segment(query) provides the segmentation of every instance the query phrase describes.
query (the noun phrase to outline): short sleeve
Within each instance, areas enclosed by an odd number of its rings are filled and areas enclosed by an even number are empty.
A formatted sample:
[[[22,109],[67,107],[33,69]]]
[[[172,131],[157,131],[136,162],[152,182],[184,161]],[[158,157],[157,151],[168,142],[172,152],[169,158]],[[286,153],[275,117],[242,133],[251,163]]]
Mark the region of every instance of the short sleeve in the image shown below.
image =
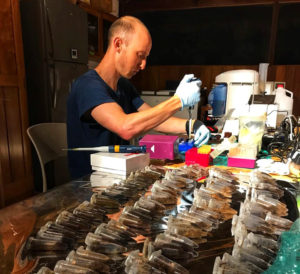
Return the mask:
[[[88,77],[90,78],[82,79],[82,81],[77,81],[75,88],[77,92],[76,93],[76,99],[77,103],[78,111],[80,118],[89,111],[90,111],[95,107],[101,104],[105,103],[114,102],[114,100],[111,96],[107,88],[103,83],[103,86],[99,80],[100,79],[95,79],[92,77]]]

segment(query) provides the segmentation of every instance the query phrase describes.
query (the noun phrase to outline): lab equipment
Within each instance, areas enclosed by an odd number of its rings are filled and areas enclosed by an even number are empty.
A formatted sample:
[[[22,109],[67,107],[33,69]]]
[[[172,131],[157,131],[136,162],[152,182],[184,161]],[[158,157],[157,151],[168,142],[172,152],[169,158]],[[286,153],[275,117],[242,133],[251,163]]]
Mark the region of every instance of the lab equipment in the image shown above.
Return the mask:
[[[260,63],[259,66],[259,91],[262,95],[263,94],[266,92],[266,85],[268,69],[269,63]]]
[[[194,105],[191,106],[190,105],[188,110],[189,114],[189,123],[188,138],[191,139],[192,133],[192,110],[194,109]],[[198,78],[194,77],[188,82],[198,81],[199,80],[200,82],[200,86],[201,84],[201,80]]]
[[[215,83],[221,85],[226,85],[224,86],[217,87],[219,88],[214,91],[213,105],[217,106],[217,112],[220,112],[220,103],[222,106],[223,101],[225,101],[225,92],[224,88],[226,87],[226,99],[225,114],[231,109],[235,109],[248,104],[249,99],[252,94],[259,94],[258,87],[258,72],[254,70],[233,70],[222,73],[216,76]],[[232,116],[238,117],[235,113],[237,112],[235,110]]]
[[[262,137],[264,133],[266,118],[266,113],[259,115],[252,113],[247,114],[249,115],[240,116],[239,120],[240,122],[239,139],[239,143],[247,145],[257,145],[258,151],[261,149],[262,139]]]
[[[189,110],[189,127],[188,134],[188,138],[191,139],[192,129],[192,112],[193,106],[190,106],[188,112]]]
[[[225,84],[218,84],[212,89],[208,97],[208,102],[212,107],[212,115],[215,117],[220,117],[224,115],[225,113],[226,103],[227,89]]]
[[[209,112],[209,119],[217,121],[231,110],[233,110],[231,117],[234,119],[242,115],[244,110],[247,109],[251,112],[255,113],[258,110],[264,109],[267,113],[267,119],[266,123],[268,127],[274,128],[284,119],[280,116],[286,117],[286,114],[292,113],[293,99],[293,93],[281,87],[281,85],[277,82],[277,88],[273,93],[266,94],[266,81],[268,64],[264,63],[260,64],[259,73],[254,70],[233,70],[222,73],[215,77],[215,86],[211,91],[208,98],[209,104],[213,107]],[[278,89],[278,95],[274,95]]]
[[[112,146],[108,146],[90,147],[72,148],[65,150],[76,151],[91,151],[106,152],[125,153],[146,153],[146,146],[142,146],[126,145],[110,145]]]

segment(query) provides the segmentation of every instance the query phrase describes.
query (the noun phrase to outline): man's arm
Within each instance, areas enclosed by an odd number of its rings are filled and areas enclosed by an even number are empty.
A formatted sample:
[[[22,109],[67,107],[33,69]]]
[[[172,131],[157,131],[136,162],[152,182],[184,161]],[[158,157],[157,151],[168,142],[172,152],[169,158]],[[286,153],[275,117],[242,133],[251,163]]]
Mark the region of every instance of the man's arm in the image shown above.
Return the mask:
[[[181,99],[175,95],[169,99],[159,104],[154,107],[144,104],[140,107],[138,112],[129,114],[124,113],[123,109],[116,103],[105,103],[95,107],[91,112],[92,117],[100,124],[104,127],[111,131],[117,133],[122,139],[129,140],[135,136],[140,135],[156,127],[160,130],[165,129],[171,129],[171,122],[168,121],[167,124],[160,129],[158,126],[167,120],[176,112],[182,107]],[[180,128],[179,132],[184,132],[185,125],[181,130],[181,125],[178,127]],[[174,130],[174,123],[172,127]]]
[[[186,123],[187,119],[184,119],[172,116],[173,117],[170,117],[162,123],[155,127],[154,130],[165,133],[181,134],[185,134],[186,132]],[[145,103],[137,110],[139,111],[143,111],[151,108],[152,107]]]
[[[200,99],[200,88],[201,82],[200,80],[192,81],[194,74],[188,74],[184,76],[176,90],[175,95],[154,107],[147,106],[144,104],[140,107],[138,112],[128,114],[124,113],[123,109],[116,103],[113,102],[109,103],[104,103],[93,108],[91,112],[92,117],[101,125],[111,131],[114,132],[124,139],[129,140],[134,137],[142,134],[158,126],[170,118],[176,112],[180,109],[195,105]],[[165,125],[159,127],[158,129],[168,132],[171,130],[171,122],[168,121]],[[183,121],[180,121],[178,131],[183,132]],[[172,127],[174,132],[174,124]]]

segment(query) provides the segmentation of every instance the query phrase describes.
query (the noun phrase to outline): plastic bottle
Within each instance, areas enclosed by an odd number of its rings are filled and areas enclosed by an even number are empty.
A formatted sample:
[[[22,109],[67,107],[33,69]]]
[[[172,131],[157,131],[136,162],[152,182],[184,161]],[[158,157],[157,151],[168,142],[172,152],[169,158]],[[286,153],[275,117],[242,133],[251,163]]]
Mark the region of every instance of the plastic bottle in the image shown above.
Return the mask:
[[[284,88],[283,85],[279,85],[275,91],[275,98],[274,103],[278,105],[277,124],[277,125],[281,125],[280,124],[287,115],[292,115],[293,109],[293,92],[290,91]]]
[[[211,105],[213,109],[212,114],[213,116],[218,117],[222,116],[225,114],[226,106],[227,88],[225,84],[220,84],[213,88],[208,97],[208,101],[210,105]]]
[[[289,112],[285,115],[292,115],[293,107],[293,92],[290,91],[282,87],[284,86],[280,85],[279,85],[275,91],[275,103],[279,105],[278,110],[281,111],[285,111]]]

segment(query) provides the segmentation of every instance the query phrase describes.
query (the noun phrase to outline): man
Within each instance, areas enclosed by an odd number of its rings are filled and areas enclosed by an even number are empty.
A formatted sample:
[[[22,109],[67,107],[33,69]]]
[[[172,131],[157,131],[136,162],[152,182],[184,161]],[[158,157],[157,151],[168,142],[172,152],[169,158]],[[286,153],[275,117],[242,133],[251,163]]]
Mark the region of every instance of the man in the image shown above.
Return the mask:
[[[89,147],[128,144],[130,139],[140,135],[152,129],[162,132],[178,134],[186,132],[187,120],[171,117],[176,111],[195,104],[200,100],[199,88],[201,80],[192,81],[193,75],[185,75],[177,89],[175,95],[154,107],[151,107],[142,100],[133,86],[128,80],[139,71],[144,69],[146,65],[146,60],[151,50],[152,42],[149,32],[146,27],[139,19],[129,16],[119,18],[113,23],[108,33],[108,49],[103,58],[96,68],[86,73],[77,79],[73,85],[68,101],[68,115],[67,120],[68,148],[83,147]],[[76,178],[91,173],[90,158],[90,152],[75,152],[69,151],[69,164],[72,177]],[[209,130],[199,121],[193,121],[195,134],[195,144],[199,145],[209,139]]]

